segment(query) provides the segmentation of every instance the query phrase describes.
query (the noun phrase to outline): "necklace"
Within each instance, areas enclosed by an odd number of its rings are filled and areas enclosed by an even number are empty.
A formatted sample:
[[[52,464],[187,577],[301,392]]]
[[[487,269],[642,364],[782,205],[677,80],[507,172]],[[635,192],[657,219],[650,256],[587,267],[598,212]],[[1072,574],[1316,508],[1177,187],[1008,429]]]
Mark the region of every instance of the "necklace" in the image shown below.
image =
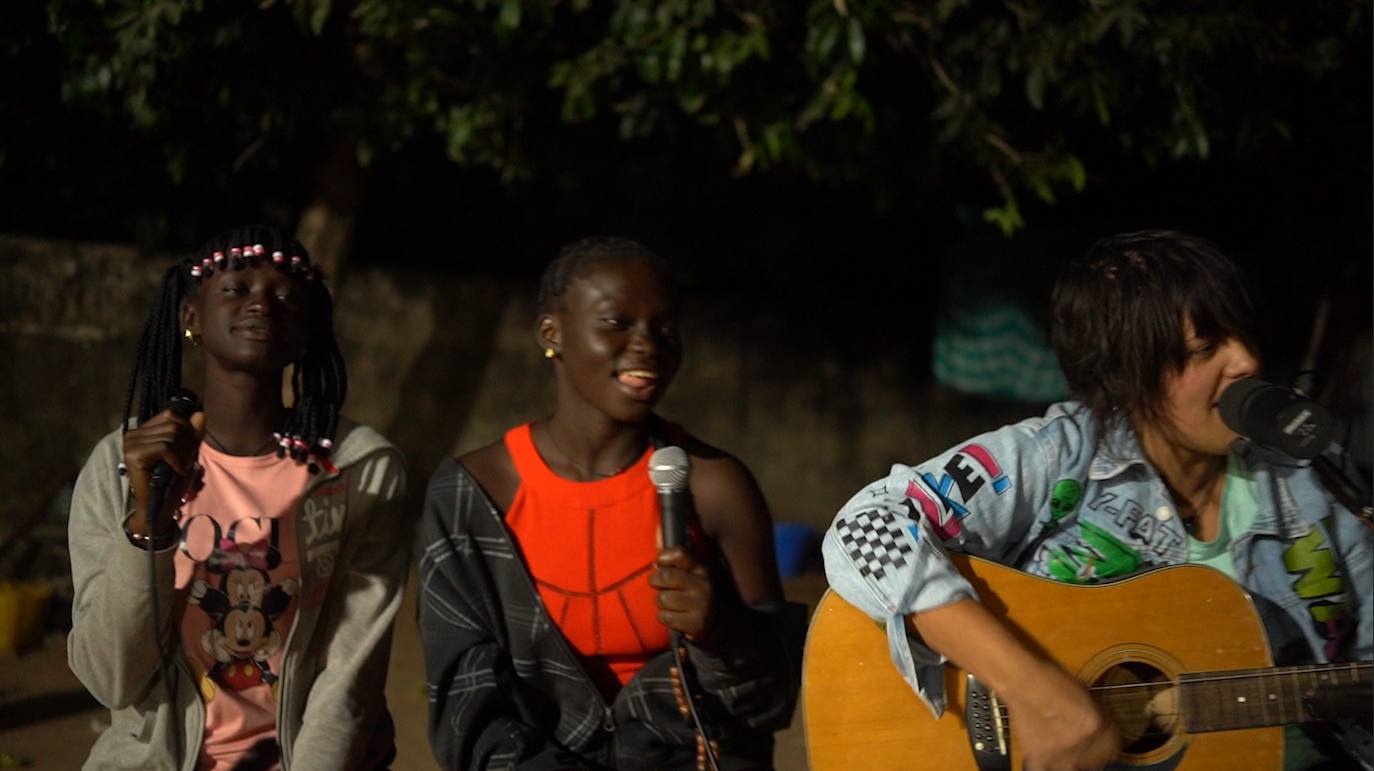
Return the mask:
[[[1186,513],[1180,507],[1179,515],[1185,530],[1191,536],[1196,536],[1202,515],[1215,503],[1217,518],[1219,522],[1222,515],[1220,510],[1221,504],[1221,492],[1217,491],[1208,494],[1200,505],[1191,507]]]
[[[205,436],[217,450],[231,456],[236,454],[227,448],[225,444],[211,433],[207,427],[205,430]],[[262,445],[253,452],[244,457],[250,457],[263,455],[271,447],[277,442],[274,438],[268,438]]]
[[[546,433],[554,447],[558,451],[565,461],[581,472],[584,476],[603,479],[613,477],[623,472],[638,460],[640,453],[635,453],[630,460],[609,473],[605,473],[592,470],[575,461],[563,448],[552,431],[552,421],[545,422]]]

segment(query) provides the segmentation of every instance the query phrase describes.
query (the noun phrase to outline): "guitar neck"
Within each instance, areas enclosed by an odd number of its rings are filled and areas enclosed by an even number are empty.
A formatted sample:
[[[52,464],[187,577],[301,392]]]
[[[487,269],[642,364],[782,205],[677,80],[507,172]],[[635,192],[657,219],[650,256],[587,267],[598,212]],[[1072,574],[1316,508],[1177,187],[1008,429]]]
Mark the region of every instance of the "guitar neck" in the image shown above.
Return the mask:
[[[1347,663],[1276,668],[1188,673],[1179,676],[1180,702],[1187,732],[1197,733],[1315,721],[1319,719],[1308,706],[1308,698],[1319,690],[1368,686],[1374,679],[1374,662]]]

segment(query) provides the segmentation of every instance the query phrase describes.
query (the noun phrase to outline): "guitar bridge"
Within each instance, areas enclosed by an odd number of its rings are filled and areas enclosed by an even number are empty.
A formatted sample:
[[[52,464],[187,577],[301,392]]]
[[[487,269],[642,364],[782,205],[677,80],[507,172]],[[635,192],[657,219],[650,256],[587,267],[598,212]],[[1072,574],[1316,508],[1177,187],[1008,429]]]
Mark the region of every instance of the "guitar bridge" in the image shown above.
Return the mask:
[[[1011,765],[1009,746],[1009,727],[1003,706],[998,698],[984,685],[971,675],[967,675],[966,682],[964,718],[966,731],[976,766],[981,771],[1010,771]]]

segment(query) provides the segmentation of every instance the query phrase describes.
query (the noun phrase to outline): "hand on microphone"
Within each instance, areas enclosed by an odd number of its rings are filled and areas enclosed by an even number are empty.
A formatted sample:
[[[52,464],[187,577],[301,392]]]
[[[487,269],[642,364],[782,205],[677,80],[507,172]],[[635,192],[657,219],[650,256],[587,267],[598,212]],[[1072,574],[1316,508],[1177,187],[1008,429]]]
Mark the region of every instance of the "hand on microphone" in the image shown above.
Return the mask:
[[[124,461],[128,469],[130,488],[138,508],[137,512],[145,512],[152,494],[151,475],[158,462],[165,462],[177,476],[166,491],[166,499],[176,500],[181,496],[188,481],[191,468],[198,456],[198,449],[204,435],[205,415],[199,409],[188,417],[179,416],[171,407],[158,413],[136,428],[126,432],[123,439]],[[171,524],[176,507],[163,505],[158,513],[158,521],[154,524],[155,536],[163,533]],[[127,525],[136,535],[148,535],[142,514],[131,518]]]
[[[706,643],[716,620],[718,600],[708,567],[699,563],[685,546],[688,542],[688,524],[693,506],[689,482],[692,464],[689,455],[679,446],[668,446],[657,449],[650,459],[648,474],[657,491],[661,513],[661,525],[658,535],[659,552],[648,584],[657,591],[660,622],[700,647]]]
[[[708,638],[711,631],[715,613],[716,600],[708,568],[700,563],[682,546],[660,550],[653,570],[649,577],[649,584],[657,591],[658,617],[663,624],[681,633],[694,643],[699,643]]]

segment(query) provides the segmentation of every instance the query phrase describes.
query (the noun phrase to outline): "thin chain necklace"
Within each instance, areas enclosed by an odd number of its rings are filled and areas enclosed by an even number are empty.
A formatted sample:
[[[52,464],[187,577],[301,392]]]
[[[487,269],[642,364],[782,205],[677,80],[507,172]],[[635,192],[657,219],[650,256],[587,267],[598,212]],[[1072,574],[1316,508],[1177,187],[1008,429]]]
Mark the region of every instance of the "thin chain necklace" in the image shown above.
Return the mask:
[[[1225,472],[1223,471],[1221,480],[1213,482],[1204,497],[1201,505],[1194,506],[1189,500],[1189,509],[1186,514],[1181,507],[1177,507],[1186,532],[1190,535],[1195,535],[1203,511],[1208,509],[1215,499],[1217,510],[1219,520],[1222,515],[1220,510],[1224,493],[1225,481]]]
[[[231,456],[236,455],[227,448],[225,444],[215,436],[207,427],[204,432],[206,436],[217,450]],[[246,456],[239,457],[253,457],[263,455],[276,443],[276,439],[269,437],[258,449]]]
[[[565,461],[581,472],[584,476],[604,479],[616,476],[626,470],[637,461],[641,453],[637,452],[628,461],[612,472],[606,473],[591,470],[571,458],[558,441],[552,430],[552,422],[548,420],[545,424],[546,434]]]

